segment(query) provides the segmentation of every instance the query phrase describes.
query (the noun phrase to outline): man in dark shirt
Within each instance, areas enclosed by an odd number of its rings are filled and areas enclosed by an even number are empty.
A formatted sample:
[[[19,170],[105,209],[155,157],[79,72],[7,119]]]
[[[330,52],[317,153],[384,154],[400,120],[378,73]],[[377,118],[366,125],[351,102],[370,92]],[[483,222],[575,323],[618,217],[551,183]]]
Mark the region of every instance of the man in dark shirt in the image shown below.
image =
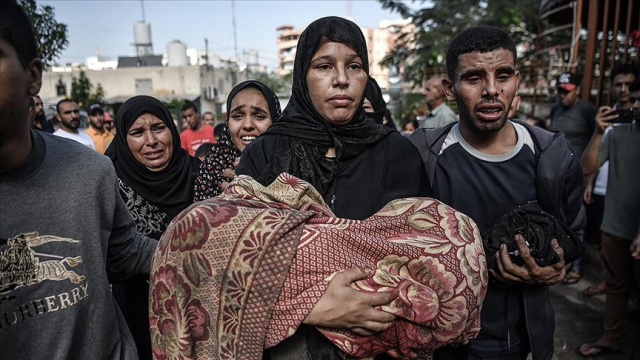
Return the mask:
[[[460,116],[460,122],[438,129],[419,129],[409,138],[420,151],[437,199],[469,215],[477,224],[481,232],[492,227],[501,216],[532,200],[537,200],[541,207],[580,234],[585,222],[581,199],[582,173],[563,136],[528,126],[523,123],[508,120],[508,113],[518,87],[520,75],[515,68],[516,51],[514,42],[507,33],[497,28],[477,27],[465,30],[452,41],[446,55],[448,78],[441,83],[449,101],[456,101]],[[522,236],[515,236],[525,265],[519,266],[512,264],[505,246],[495,254],[485,254],[496,257],[499,269],[492,269],[487,294],[483,304],[481,330],[477,338],[471,341],[466,354],[461,354],[453,349],[443,349],[436,353],[436,359],[502,360],[525,359],[531,351],[533,360],[550,360],[553,354],[554,314],[549,302],[548,286],[562,281],[570,265],[565,263],[562,250],[554,238],[550,244],[562,260],[553,266],[539,267],[532,258]]]
[[[38,130],[49,133],[54,133],[54,127],[46,118],[44,111],[42,99],[38,95],[32,96],[34,114],[33,118],[31,122],[31,126],[34,130]]]
[[[567,140],[573,148],[579,161],[596,127],[595,120],[597,109],[595,105],[587,101],[581,99],[581,75],[569,72],[565,72],[558,77],[556,85],[558,96],[558,101],[552,108],[550,116],[551,118],[550,131],[564,131]]]
[[[561,131],[564,132],[567,140],[571,145],[579,162],[583,152],[589,142],[591,135],[595,129],[595,118],[597,111],[596,105],[581,99],[581,83],[582,79],[580,75],[569,72],[565,72],[558,77],[556,85],[558,96],[558,101],[552,108],[550,116],[551,118],[550,130],[557,132]],[[581,258],[574,262],[573,270],[567,274],[564,282],[570,284],[576,283],[582,278],[583,272],[581,266]]]

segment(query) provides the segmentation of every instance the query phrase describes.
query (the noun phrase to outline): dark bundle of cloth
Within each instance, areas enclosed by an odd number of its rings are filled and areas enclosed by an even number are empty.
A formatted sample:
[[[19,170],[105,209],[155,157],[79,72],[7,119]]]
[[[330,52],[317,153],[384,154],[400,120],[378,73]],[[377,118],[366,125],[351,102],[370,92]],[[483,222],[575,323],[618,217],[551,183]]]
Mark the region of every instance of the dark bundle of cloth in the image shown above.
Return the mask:
[[[551,241],[554,237],[564,252],[565,263],[573,262],[584,253],[584,245],[567,226],[541,208],[535,200],[521,206],[497,220],[492,228],[486,230],[483,235],[483,242],[487,258],[487,265],[489,269],[497,269],[496,259],[492,255],[499,251],[501,244],[505,243],[513,263],[520,266],[524,264],[515,238],[517,234],[522,234],[538,266],[549,266],[559,262],[560,258],[551,245]]]

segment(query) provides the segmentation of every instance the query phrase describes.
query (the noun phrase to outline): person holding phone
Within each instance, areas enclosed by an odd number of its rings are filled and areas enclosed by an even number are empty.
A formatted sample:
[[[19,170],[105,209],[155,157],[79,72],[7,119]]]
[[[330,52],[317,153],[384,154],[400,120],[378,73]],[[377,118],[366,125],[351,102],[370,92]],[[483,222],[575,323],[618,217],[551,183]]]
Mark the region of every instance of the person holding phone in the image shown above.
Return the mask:
[[[640,161],[640,106],[640,79],[636,78],[629,86],[629,97],[634,117],[634,122],[613,127],[606,136],[603,136],[606,128],[620,119],[617,109],[608,107],[600,107],[597,118],[597,127],[589,144],[583,155],[582,163],[585,175],[594,174],[604,162],[609,161],[610,167],[604,216],[601,228],[602,234],[602,244],[601,257],[605,266],[606,296],[603,337],[593,342],[582,344],[578,350],[581,355],[589,357],[619,352],[622,335],[622,324],[627,310],[630,290],[634,284],[640,289],[640,181],[640,169],[637,165]]]
[[[587,216],[588,222],[585,231],[585,239],[596,244],[600,244],[601,236],[600,228],[604,213],[604,206],[607,186],[609,167],[609,163],[605,162],[598,171],[587,177],[583,197],[585,204],[587,204]],[[638,69],[635,65],[627,63],[622,63],[617,65],[611,70],[610,77],[610,87],[615,103],[610,107],[605,107],[605,109],[617,109],[618,116],[614,121],[614,125],[628,123],[633,120],[631,106],[629,86],[638,76]],[[605,293],[606,287],[603,274],[602,280],[597,284],[587,287],[582,293],[588,297]],[[611,130],[611,126],[608,126],[603,135],[604,136]],[[606,116],[607,112],[603,112],[600,116]]]

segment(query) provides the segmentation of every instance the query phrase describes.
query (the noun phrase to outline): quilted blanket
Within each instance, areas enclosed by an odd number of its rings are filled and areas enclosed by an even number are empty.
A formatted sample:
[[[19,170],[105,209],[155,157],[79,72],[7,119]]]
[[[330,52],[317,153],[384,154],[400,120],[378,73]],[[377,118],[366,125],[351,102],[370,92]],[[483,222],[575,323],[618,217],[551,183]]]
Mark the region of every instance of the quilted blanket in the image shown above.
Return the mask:
[[[190,206],[175,218],[161,239],[152,264],[150,320],[154,358],[162,359],[261,359],[264,348],[272,347],[292,335],[322,295],[333,275],[342,270],[358,267],[368,270],[372,276],[351,284],[354,288],[366,292],[380,292],[398,289],[400,296],[380,309],[398,316],[392,327],[372,336],[364,337],[343,329],[318,329],[349,357],[370,357],[394,348],[405,354],[413,351],[424,357],[445,344],[465,343],[476,336],[480,327],[480,311],[487,284],[487,269],[481,238],[475,223],[465,215],[431,198],[413,198],[394,200],[369,219],[359,221],[336,218],[310,184],[286,174],[282,175],[266,188],[245,175],[238,177],[222,195]]]

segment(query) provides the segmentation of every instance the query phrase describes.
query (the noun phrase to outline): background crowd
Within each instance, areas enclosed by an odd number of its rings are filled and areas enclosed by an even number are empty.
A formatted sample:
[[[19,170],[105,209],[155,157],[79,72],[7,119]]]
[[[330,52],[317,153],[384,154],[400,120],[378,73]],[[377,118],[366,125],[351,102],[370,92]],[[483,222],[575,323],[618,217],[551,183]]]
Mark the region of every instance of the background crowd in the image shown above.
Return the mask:
[[[174,243],[216,242],[222,214],[205,215],[205,230],[187,231],[194,213],[207,214],[214,201],[225,201],[224,189],[248,177],[266,188],[285,173],[307,183],[328,215],[360,222],[378,214],[393,200],[430,197],[462,213],[454,222],[469,218],[474,225],[454,227],[461,235],[433,219],[444,215],[433,212],[420,229],[433,229],[446,239],[484,246],[484,251],[473,256],[477,264],[460,255],[461,269],[474,269],[470,283],[428,299],[441,307],[434,319],[422,320],[430,307],[412,303],[399,286],[376,291],[357,290],[355,284],[372,276],[370,269],[337,267],[312,304],[299,304],[302,315],[287,337],[259,354],[263,358],[339,359],[347,352],[361,353],[327,335],[325,329],[362,337],[380,335],[385,346],[366,350],[378,358],[418,358],[435,350],[435,359],[552,359],[555,321],[549,298],[549,286],[580,281],[584,272],[580,257],[585,236],[601,242],[603,282],[585,290],[587,296],[606,293],[606,307],[602,338],[584,343],[575,351],[588,357],[620,352],[622,325],[633,286],[640,288],[640,181],[640,74],[633,64],[620,64],[609,75],[616,103],[598,108],[580,97],[582,76],[570,71],[557,77],[558,100],[547,121],[519,114],[517,54],[514,41],[505,31],[494,27],[475,27],[460,31],[450,43],[446,55],[446,74],[430,77],[424,84],[424,100],[429,112],[423,122],[409,121],[398,131],[375,80],[370,77],[367,45],[359,26],[348,20],[332,16],[314,21],[302,32],[296,52],[291,99],[283,110],[275,93],[261,82],[250,80],[236,85],[228,96],[226,119],[214,129],[215,117],[188,101],[182,108],[183,132],[164,103],[151,96],[135,96],[125,101],[113,118],[99,103],[87,107],[89,127],[82,131],[78,104],[66,98],[57,103],[55,127],[44,116],[39,93],[43,69],[28,18],[16,3],[0,2],[0,349],[12,358],[214,358],[243,353],[241,348],[227,349],[232,339],[187,325],[177,338],[162,324],[148,322],[159,306],[172,308],[180,322],[221,327],[245,326],[217,315],[220,309],[202,309],[199,299],[180,303],[176,294],[186,291],[181,276],[227,280],[237,260],[225,258],[219,274],[199,256],[187,257],[167,276],[169,264],[159,263],[157,249],[180,252]],[[428,329],[460,331],[448,341],[417,331],[413,349],[385,337],[385,332],[404,318]],[[453,293],[474,285],[455,313],[444,308]],[[155,271],[169,278],[172,287],[149,281],[153,254]],[[432,239],[405,239],[415,249],[433,246]],[[386,305],[407,302],[407,311],[389,311]],[[429,269],[430,259],[416,256],[420,269]],[[422,214],[417,204],[409,217]],[[173,231],[187,235],[171,239]],[[525,210],[534,203],[535,214]],[[427,345],[443,344],[437,351]],[[307,206],[295,211],[314,211]],[[328,249],[326,257],[338,256]]]

